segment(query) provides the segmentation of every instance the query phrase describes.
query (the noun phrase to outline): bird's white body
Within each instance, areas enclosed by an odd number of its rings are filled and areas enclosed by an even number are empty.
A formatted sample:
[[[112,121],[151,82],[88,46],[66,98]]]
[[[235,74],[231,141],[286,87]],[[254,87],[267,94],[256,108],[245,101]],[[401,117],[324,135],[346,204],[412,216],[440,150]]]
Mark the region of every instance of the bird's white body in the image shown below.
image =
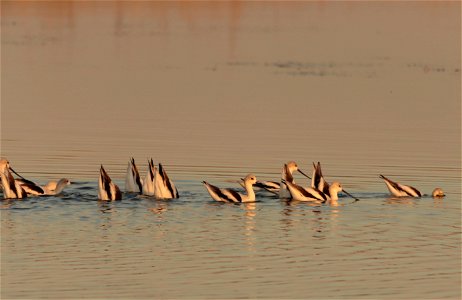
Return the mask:
[[[244,187],[247,194],[242,194],[235,191],[231,189],[219,188],[204,181],[203,183],[211,197],[216,201],[225,202],[243,203],[246,202],[255,202],[255,193],[252,185],[256,183],[256,177],[252,174],[248,174],[244,179]]]
[[[420,191],[419,191],[415,188],[411,186],[401,184],[393,181],[389,179],[382,175],[379,176],[384,180],[387,187],[391,194],[396,197],[421,197],[422,195]]]
[[[154,196],[155,184],[154,185],[155,176],[157,169],[154,165],[152,158],[150,161],[148,159],[148,170],[145,178],[143,181],[142,190],[142,194],[145,195],[150,196]]]
[[[160,199],[170,199],[179,198],[178,191],[173,182],[168,176],[166,172],[161,163],[159,163],[159,167],[156,171],[154,181],[154,194],[155,198]]]
[[[179,193],[172,180],[168,176],[163,166],[159,162],[159,166],[157,169],[155,166],[152,159],[147,163],[149,163],[148,170],[147,174],[143,183],[142,191],[143,195],[153,196],[157,199],[172,199],[179,198]]]
[[[122,196],[119,187],[115,184],[112,181],[104,169],[102,165],[100,169],[100,174],[98,184],[98,199],[108,201],[121,200]]]
[[[128,163],[125,182],[125,191],[128,192],[132,192],[141,193],[143,188],[143,181],[140,177],[137,166],[136,166],[134,158],[131,158],[129,162]]]
[[[67,178],[63,178],[58,181],[59,182],[53,181],[48,182],[45,186],[41,186],[31,181],[22,179],[16,179],[16,181],[20,183],[21,187],[25,190],[27,194],[37,196],[42,196],[55,195],[59,194],[63,191],[66,186],[70,184],[70,182]]]
[[[290,193],[292,199],[298,201],[304,201],[321,202],[325,202],[329,199],[328,198],[323,192],[315,188],[309,187],[303,187],[291,182],[286,182],[287,184],[288,190]]]

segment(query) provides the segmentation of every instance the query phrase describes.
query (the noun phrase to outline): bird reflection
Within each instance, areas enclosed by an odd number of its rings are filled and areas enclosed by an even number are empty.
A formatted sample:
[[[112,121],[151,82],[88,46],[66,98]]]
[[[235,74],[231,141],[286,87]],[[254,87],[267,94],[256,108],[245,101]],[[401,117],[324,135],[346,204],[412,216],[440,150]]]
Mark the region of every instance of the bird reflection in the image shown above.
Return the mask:
[[[390,197],[386,199],[386,203],[388,204],[397,205],[402,205],[415,206],[416,202],[415,201],[416,198],[412,197]]]
[[[101,213],[112,213],[116,211],[115,208],[114,204],[110,202],[106,201],[102,201],[98,200],[98,206],[100,210]]]
[[[256,204],[255,202],[251,202],[249,203],[244,203],[242,207],[245,211],[245,236],[246,242],[248,249],[249,252],[254,253],[256,252],[255,245],[255,235],[256,225],[255,221],[256,211]]]
[[[155,201],[154,204],[154,206],[148,208],[147,210],[156,215],[158,215],[160,220],[164,219],[163,218],[163,215],[168,209],[167,203],[162,201]]]
[[[4,199],[6,200],[2,200],[1,203],[0,209],[8,209],[12,207],[14,205],[16,201],[15,201],[12,199]]]

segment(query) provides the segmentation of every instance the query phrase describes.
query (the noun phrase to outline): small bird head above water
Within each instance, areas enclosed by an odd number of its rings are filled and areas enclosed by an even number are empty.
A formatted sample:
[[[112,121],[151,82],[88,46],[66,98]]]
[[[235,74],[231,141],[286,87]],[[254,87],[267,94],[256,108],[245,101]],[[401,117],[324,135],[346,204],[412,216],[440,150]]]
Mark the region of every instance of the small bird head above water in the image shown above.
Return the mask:
[[[244,178],[244,182],[247,183],[247,182],[251,184],[251,185],[255,184],[257,180],[256,181],[256,176],[253,174],[249,174]]]
[[[298,164],[297,166],[296,162],[292,161],[290,161],[285,165],[287,165],[287,169],[291,172],[297,171],[298,169]]]
[[[9,168],[9,161],[5,159],[0,159],[0,172],[4,173],[2,172],[4,172],[6,168]]]
[[[70,183],[71,183],[69,179],[65,178],[61,178],[63,179],[60,179],[57,185],[63,184],[64,185],[70,185]]]
[[[305,173],[300,170],[296,162],[292,161],[290,161],[286,164],[287,168],[287,169],[290,173],[291,174],[296,171],[297,171],[306,177],[309,178],[309,176],[305,174]]]
[[[442,189],[440,188],[435,188],[432,193],[432,196],[438,198],[445,197],[445,195]]]
[[[343,189],[342,185],[340,184],[342,183],[337,182],[333,182],[330,186],[330,188],[332,191],[341,192]]]

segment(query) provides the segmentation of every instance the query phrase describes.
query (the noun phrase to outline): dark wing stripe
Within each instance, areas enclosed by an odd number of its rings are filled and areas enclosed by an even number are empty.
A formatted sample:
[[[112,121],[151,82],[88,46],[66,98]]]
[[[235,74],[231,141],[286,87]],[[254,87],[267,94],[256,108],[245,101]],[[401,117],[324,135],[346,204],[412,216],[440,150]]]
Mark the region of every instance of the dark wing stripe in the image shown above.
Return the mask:
[[[379,176],[386,181],[398,191],[404,192],[408,194],[409,196],[409,193],[408,193],[399,187],[398,184],[390,180],[384,176],[382,175]]]
[[[17,191],[15,184],[14,179],[12,175],[8,169],[7,167],[6,172],[7,177],[8,181],[8,185],[10,186],[11,191],[15,194],[17,198],[21,198],[19,196],[19,191]]]
[[[142,186],[140,178],[139,172],[135,163],[135,161],[133,157],[131,158],[132,168],[132,173],[135,178],[136,183],[138,186],[140,192],[142,192]]]
[[[110,188],[110,184],[111,180],[106,172],[102,166],[101,167],[101,172],[102,180],[104,187],[104,189],[108,195],[108,197],[110,200],[114,200],[112,198],[112,193]]]
[[[324,182],[323,190],[321,192],[325,194],[330,194],[329,188],[329,184],[326,183],[328,182]]]
[[[122,199],[122,195],[120,190],[116,184],[115,186],[116,193],[115,195],[115,199],[113,200],[120,200]]]
[[[202,182],[207,185],[217,196],[224,200],[231,202],[234,202],[229,197],[222,193],[220,189],[219,188],[204,181]]]
[[[154,178],[154,174],[153,172],[154,166],[152,158],[151,158],[150,162],[148,159],[149,169],[149,171],[152,179]]]
[[[421,191],[419,191],[415,188],[411,186],[408,187],[412,190],[420,197],[422,196],[420,192]],[[411,194],[410,196],[412,196]]]
[[[306,197],[310,197],[313,198],[313,196],[304,189],[301,187],[297,185],[293,184],[292,185],[293,187],[304,196]]]
[[[314,190],[316,190],[323,199],[325,201],[326,201],[328,200],[327,195],[327,194],[315,188]]]
[[[265,189],[267,188],[267,185],[266,185],[261,182],[257,181],[254,185],[254,186]]]
[[[174,191],[173,188],[171,184],[171,182],[161,163],[159,163],[159,170],[163,180],[164,184],[165,185],[166,185],[170,193],[170,195],[173,199],[174,195]]]
[[[322,175],[320,173],[320,165],[318,161],[318,166],[315,165],[313,161],[313,166],[315,170],[314,178],[313,179],[315,188],[319,188],[320,183],[320,179]]]
[[[291,182],[293,182],[293,177],[291,173],[289,171],[287,164],[284,164],[284,172],[286,177],[286,181],[289,182],[293,183]]]
[[[414,193],[415,191],[418,196],[419,194],[419,197],[422,197],[422,193],[418,190],[415,188],[411,186],[410,188],[414,190]]]
[[[233,190],[229,189],[226,190],[231,193],[231,194],[238,202],[242,202],[242,198],[240,194]]]
[[[21,198],[26,198],[27,196],[27,194],[25,190],[21,187],[20,190],[21,188]]]
[[[24,186],[31,190],[32,190],[40,194],[44,194],[45,193],[43,189],[35,184],[29,181],[22,183],[21,186]]]

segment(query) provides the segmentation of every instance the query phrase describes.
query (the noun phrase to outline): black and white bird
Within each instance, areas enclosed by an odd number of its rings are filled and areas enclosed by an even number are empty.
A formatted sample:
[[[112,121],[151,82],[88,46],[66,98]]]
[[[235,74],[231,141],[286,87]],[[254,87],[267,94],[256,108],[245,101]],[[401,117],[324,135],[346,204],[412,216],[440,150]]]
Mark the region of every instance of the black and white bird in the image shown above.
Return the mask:
[[[244,179],[244,186],[247,194],[242,194],[235,191],[235,190],[223,188],[219,188],[204,181],[203,183],[207,190],[210,195],[214,200],[222,202],[240,203],[249,202],[255,202],[256,198],[255,197],[255,193],[252,186],[256,183],[256,176],[252,174],[248,174]]]
[[[406,185],[401,184],[393,181],[382,175],[379,176],[384,180],[387,187],[391,194],[396,197],[421,197],[422,193],[414,187]]]
[[[137,166],[136,166],[134,158],[132,157],[128,163],[127,171],[126,175],[125,184],[125,191],[128,192],[132,192],[141,193],[143,188],[143,182],[141,178],[140,177]]]
[[[154,196],[154,192],[155,186],[154,182],[155,178],[155,175],[157,171],[157,169],[154,165],[152,157],[151,160],[148,160],[148,170],[145,179],[143,180],[142,189],[142,194],[145,195],[150,196]]]
[[[11,173],[10,168],[9,161],[5,159],[0,159],[0,172],[1,182],[3,187],[3,191],[4,199],[19,199],[26,198],[27,194],[21,186],[20,183],[15,180]]]
[[[63,191],[66,186],[70,184],[70,180],[66,178],[63,178],[58,181],[59,182],[53,181],[48,182],[45,186],[41,186],[29,180],[22,178],[24,179],[16,179],[16,181],[20,183],[21,187],[25,190],[27,194],[37,196],[41,196],[58,195]]]
[[[328,196],[329,200],[334,201],[338,201],[338,192],[342,192],[346,194],[356,200],[360,200],[355,197],[343,189],[343,188],[339,182],[335,182],[331,185],[325,180],[321,169],[321,165],[319,161],[316,165],[313,161],[313,172],[311,180],[311,187],[317,189],[322,192]],[[330,189],[335,183],[336,185],[334,188]]]
[[[160,162],[157,169],[155,169],[154,184],[154,194],[155,198],[160,199],[172,199],[179,198],[179,193],[172,180],[168,176],[164,168]]]
[[[279,193],[279,198],[290,198],[290,192],[288,191],[286,183],[288,182],[295,183],[293,176],[293,172],[297,171],[306,177],[309,178],[309,176],[307,175],[299,169],[297,164],[293,161],[289,161],[288,163],[284,164],[281,175],[281,179]]]
[[[293,200],[300,201],[304,201],[319,202],[324,203],[330,199],[325,193],[314,187],[303,187],[294,183],[287,181],[286,184]],[[336,197],[338,192],[341,191],[341,187],[339,183],[335,182],[331,187],[333,196],[334,194]]]
[[[122,195],[120,190],[118,186],[112,182],[111,178],[109,177],[107,173],[104,169],[102,165],[101,164],[100,170],[100,174],[98,184],[98,199],[103,200],[110,200],[108,201],[120,200],[122,199]]]

